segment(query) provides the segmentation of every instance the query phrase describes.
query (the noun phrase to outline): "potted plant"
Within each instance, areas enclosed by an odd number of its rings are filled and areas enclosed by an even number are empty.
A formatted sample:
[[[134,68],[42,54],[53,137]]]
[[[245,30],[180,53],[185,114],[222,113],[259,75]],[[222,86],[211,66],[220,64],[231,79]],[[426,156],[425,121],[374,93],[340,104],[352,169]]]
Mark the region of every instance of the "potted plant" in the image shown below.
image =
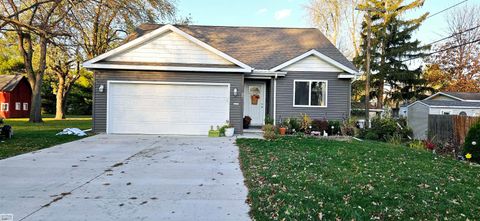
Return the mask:
[[[283,135],[281,136],[285,135],[288,127],[288,122],[285,121],[281,123],[279,127],[279,131],[280,135]]]
[[[245,116],[243,119],[243,129],[248,129],[250,125],[252,118],[248,116]]]
[[[234,134],[234,129],[235,129],[228,121],[227,124],[225,128],[225,132],[224,132],[226,137],[232,137]]]

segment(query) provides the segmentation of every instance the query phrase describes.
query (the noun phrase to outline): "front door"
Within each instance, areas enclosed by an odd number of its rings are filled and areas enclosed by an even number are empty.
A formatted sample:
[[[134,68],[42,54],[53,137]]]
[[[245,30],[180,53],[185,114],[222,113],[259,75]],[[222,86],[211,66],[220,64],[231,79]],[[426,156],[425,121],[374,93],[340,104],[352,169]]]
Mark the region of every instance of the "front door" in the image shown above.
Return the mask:
[[[265,116],[265,108],[266,98],[265,100],[266,92],[266,86],[264,82],[246,82],[244,90],[244,115],[252,118],[251,125],[254,126],[261,126],[264,124]]]

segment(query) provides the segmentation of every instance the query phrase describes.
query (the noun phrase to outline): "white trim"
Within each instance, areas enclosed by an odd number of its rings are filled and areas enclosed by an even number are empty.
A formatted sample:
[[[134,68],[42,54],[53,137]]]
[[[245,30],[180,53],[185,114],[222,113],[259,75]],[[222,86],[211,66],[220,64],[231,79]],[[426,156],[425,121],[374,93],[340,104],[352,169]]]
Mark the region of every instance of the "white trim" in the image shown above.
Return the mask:
[[[271,77],[256,76],[253,76],[245,75],[244,78],[247,79],[255,79],[268,80],[273,78]]]
[[[0,111],[8,112],[9,110],[9,103],[1,103],[0,106]],[[3,108],[5,105],[5,109]]]
[[[24,102],[23,105],[23,109],[24,111],[28,111],[29,107],[28,106],[30,105],[26,102]]]
[[[438,92],[434,94],[429,97],[428,97],[423,100],[429,100],[439,95],[441,95],[449,97],[453,99],[459,100],[460,101],[464,101],[464,99],[459,98],[452,95],[447,94],[442,92]]]
[[[123,45],[96,57],[83,63],[84,68],[91,68],[93,69],[98,67],[92,65],[97,62],[106,58],[117,54],[127,50],[131,48],[141,44],[162,34],[168,31],[171,31],[182,36],[196,44],[217,55],[237,65],[249,73],[253,68],[226,54],[199,40],[196,38],[184,32],[170,24],[167,24],[151,32],[129,42]]]
[[[272,71],[277,71],[282,69],[303,59],[307,57],[312,55],[316,56],[330,64],[347,72],[347,73],[354,74],[358,74],[358,71],[351,69],[340,63],[321,53],[314,49],[311,50],[286,62],[275,67],[269,70]]]
[[[470,106],[450,106],[434,105],[430,105],[425,103],[420,100],[421,101],[417,101],[405,107],[408,108],[413,105],[417,103],[419,103],[430,108],[430,107],[441,108],[448,108],[457,109],[455,108],[464,109],[480,109],[480,107]]]
[[[22,109],[21,102],[15,102],[15,110],[17,111],[21,111]]]
[[[231,93],[230,95],[231,84],[229,83],[215,83],[193,82],[172,82],[150,81],[133,81],[113,80],[108,80],[107,83],[107,96],[106,127],[106,133],[110,135],[109,123],[110,119],[109,119],[111,115],[110,112],[111,111],[109,107],[110,106],[110,88],[111,84],[148,84],[169,85],[202,85],[223,86],[227,86],[228,90],[227,89],[228,105],[229,105],[228,110],[228,119],[230,120],[231,116],[230,112],[231,100]]]
[[[87,68],[94,69],[112,69],[135,70],[154,70],[177,71],[187,71],[210,72],[249,72],[251,71],[241,68],[219,68],[197,67],[192,67],[170,66],[161,66],[139,65],[132,65],[110,64],[92,64]]]
[[[338,78],[341,79],[351,79],[355,78],[355,75],[349,74],[342,74],[338,75]]]
[[[273,80],[273,115],[274,125],[276,125],[276,97],[277,93],[276,89],[277,85],[276,79],[277,81],[277,76],[275,76],[275,78]]]
[[[306,107],[311,108],[309,107],[316,108],[324,108],[328,107],[328,80],[307,80],[297,79],[299,80],[294,80],[293,84],[293,107]],[[311,83],[313,82],[324,82],[325,84],[325,105],[323,106],[315,106],[311,105]],[[295,96],[296,82],[308,82],[309,84],[309,90],[308,101],[309,105],[296,105],[295,102]]]

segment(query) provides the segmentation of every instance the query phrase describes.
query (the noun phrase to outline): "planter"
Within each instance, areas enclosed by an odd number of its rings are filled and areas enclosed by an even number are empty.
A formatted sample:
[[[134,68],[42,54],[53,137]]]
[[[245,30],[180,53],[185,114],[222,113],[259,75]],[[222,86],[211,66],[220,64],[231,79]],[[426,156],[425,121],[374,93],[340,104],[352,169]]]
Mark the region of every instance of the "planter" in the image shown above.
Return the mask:
[[[236,128],[231,127],[233,128],[226,128],[225,131],[225,136],[228,137],[232,137],[234,134],[234,129]]]
[[[209,130],[208,137],[220,137],[220,131],[218,130]]]
[[[285,135],[286,133],[287,128],[283,127],[280,127],[279,130],[280,135]]]

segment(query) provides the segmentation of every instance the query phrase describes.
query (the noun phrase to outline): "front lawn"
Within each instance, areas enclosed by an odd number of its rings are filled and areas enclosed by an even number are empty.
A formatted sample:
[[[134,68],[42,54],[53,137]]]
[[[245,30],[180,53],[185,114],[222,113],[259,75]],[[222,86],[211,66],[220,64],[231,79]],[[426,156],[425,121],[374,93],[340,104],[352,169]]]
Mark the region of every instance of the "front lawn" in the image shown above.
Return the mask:
[[[55,134],[68,127],[74,127],[82,129],[87,129],[91,128],[91,116],[73,116],[73,118],[69,118],[66,120],[53,120],[53,118],[44,118],[44,123],[33,124],[28,122],[28,119],[23,118],[21,119],[6,119],[5,124],[13,126],[14,136],[12,140],[0,140],[0,158],[1,159],[41,149],[59,144],[76,140],[82,138],[80,137],[68,135],[60,136],[56,136]]]
[[[337,218],[344,220],[472,220],[480,220],[480,166],[466,163],[438,156],[426,151],[418,150],[377,142],[361,142],[357,141],[347,142],[322,140],[315,138],[286,137],[271,141],[252,139],[237,139],[240,150],[240,161],[249,191],[249,201],[251,205],[251,216],[256,220],[333,220]]]

